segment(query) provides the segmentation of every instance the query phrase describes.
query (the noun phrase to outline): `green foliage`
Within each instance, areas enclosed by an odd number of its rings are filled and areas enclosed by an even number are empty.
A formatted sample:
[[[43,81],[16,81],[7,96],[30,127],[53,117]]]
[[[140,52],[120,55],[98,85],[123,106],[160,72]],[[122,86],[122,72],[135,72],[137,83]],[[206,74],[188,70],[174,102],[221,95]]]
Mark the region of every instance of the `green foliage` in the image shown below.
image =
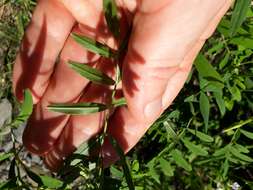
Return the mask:
[[[76,115],[85,115],[99,112],[103,111],[107,109],[107,106],[103,104],[97,103],[76,103],[74,104],[52,104],[48,106],[48,110],[62,113]]]
[[[106,45],[96,41],[90,38],[73,33],[72,35],[73,39],[81,45],[86,48],[90,51],[94,53],[96,53],[107,58],[110,58],[117,57],[117,54],[111,48]]]
[[[69,63],[71,68],[77,72],[84,77],[93,82],[97,84],[112,85],[116,84],[114,83],[116,82],[105,74],[98,70],[91,67],[86,64],[81,64],[76,62],[70,61]]]
[[[230,35],[234,35],[240,27],[243,22],[245,19],[248,11],[252,2],[251,0],[245,0],[241,1],[236,1],[235,7],[232,16],[230,32]]]
[[[120,24],[119,19],[117,14],[118,14],[117,6],[115,0],[103,0],[103,8],[106,20],[108,27],[115,37],[118,38],[120,34]]]
[[[102,134],[89,141],[82,144],[66,161],[58,174],[39,174],[29,167],[21,159],[19,155],[20,149],[15,146],[17,142],[13,134],[14,145],[11,151],[0,153],[0,164],[9,163],[9,172],[8,179],[0,183],[0,189],[109,189],[140,189],[145,190],[164,189],[219,189],[230,190],[237,182],[242,187],[236,189],[253,189],[252,177],[253,165],[252,149],[253,127],[252,117],[253,113],[253,71],[252,67],[253,49],[253,24],[252,20],[253,12],[248,0],[243,1],[237,0],[234,7],[222,20],[212,38],[209,39],[196,59],[191,73],[184,88],[174,102],[152,126],[136,147],[125,157],[115,139],[111,139],[113,145],[120,158],[119,162],[108,168],[102,169],[102,158],[89,158],[91,150],[98,149],[104,141],[107,123],[103,124],[105,129]],[[2,43],[7,45],[9,51],[5,51],[4,67],[0,65],[1,72],[6,74],[0,78],[10,82],[2,88],[1,97],[6,97],[11,100],[14,105],[18,105],[11,96],[10,73],[11,65],[15,56],[15,49],[18,45],[30,16],[29,12],[36,3],[29,0],[21,1],[5,1],[5,3],[14,7],[20,7],[20,12],[15,14],[13,21],[6,24],[0,21],[0,38]],[[116,100],[113,96],[110,106],[96,103],[60,105],[50,105],[49,109],[69,114],[88,114],[125,105],[125,99]],[[72,37],[90,51],[111,59],[118,59],[118,53],[105,45],[80,35],[72,34]],[[119,70],[114,83],[99,71],[90,67],[84,68],[77,64],[74,69],[81,75],[94,82],[105,85],[112,84],[115,90],[120,80],[120,74]],[[115,2],[111,0],[104,0],[103,4],[107,25],[116,38],[119,34],[117,9]],[[14,119],[10,127],[17,127],[26,120],[31,112],[31,97],[26,90],[24,101],[21,107],[20,115],[14,114]],[[25,171],[25,175],[20,175],[21,170]],[[127,42],[125,42],[121,47],[126,47]]]

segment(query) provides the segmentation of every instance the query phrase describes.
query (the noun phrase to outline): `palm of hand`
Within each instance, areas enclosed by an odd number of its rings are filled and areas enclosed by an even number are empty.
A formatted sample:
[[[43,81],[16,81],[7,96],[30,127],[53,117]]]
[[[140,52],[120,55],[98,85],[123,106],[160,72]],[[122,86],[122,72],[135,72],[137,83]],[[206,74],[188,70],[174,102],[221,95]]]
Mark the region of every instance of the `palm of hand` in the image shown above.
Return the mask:
[[[32,91],[34,101],[36,105],[23,136],[24,143],[29,151],[43,156],[47,165],[52,169],[56,169],[65,157],[75,150],[77,146],[99,133],[103,119],[104,113],[98,113],[86,116],[68,116],[48,111],[46,107],[51,103],[82,102],[99,102],[104,103],[111,100],[111,89],[90,83],[69,68],[66,63],[70,60],[91,64],[110,76],[114,76],[114,62],[89,52],[76,43],[69,34],[75,32],[95,39],[117,49],[119,41],[115,40],[107,28],[102,9],[102,1],[95,2],[78,0],[74,3],[66,0],[56,1],[46,0],[39,2],[25,36],[14,69],[13,79],[15,95],[21,100],[23,89],[28,88]],[[122,89],[118,89],[117,97],[126,97],[128,106],[117,109],[110,119],[108,131],[118,142],[125,152],[129,151],[138,141],[150,126],[171,103],[179,92],[183,85],[191,68],[194,59],[206,40],[212,33],[230,5],[231,0],[211,0],[201,1],[191,0],[187,1],[179,0],[158,0],[154,5],[152,0],[141,1],[117,0],[121,21],[120,20],[121,40],[125,36],[132,22],[133,24],[132,31],[126,56],[122,60],[122,70],[123,74]],[[105,142],[102,148],[103,157],[106,165],[114,161],[117,157],[109,143]],[[59,64],[54,64],[57,58],[60,53]]]

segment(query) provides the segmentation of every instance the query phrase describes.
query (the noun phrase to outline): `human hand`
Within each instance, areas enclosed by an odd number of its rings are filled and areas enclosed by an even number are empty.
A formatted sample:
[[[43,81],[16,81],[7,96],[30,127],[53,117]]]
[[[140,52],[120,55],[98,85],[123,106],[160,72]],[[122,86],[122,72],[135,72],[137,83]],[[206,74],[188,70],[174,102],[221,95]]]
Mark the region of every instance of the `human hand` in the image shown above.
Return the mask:
[[[70,60],[91,64],[111,76],[114,76],[113,62],[89,52],[76,43],[69,34],[75,32],[95,39],[117,49],[118,43],[108,31],[102,10],[102,1],[82,0],[69,1],[65,0],[40,0],[34,12],[31,23],[28,27],[15,63],[13,77],[13,85],[14,91],[19,100],[22,100],[23,89],[29,88],[32,93],[35,106],[33,113],[24,132],[23,139],[24,144],[30,152],[43,156],[46,164],[52,169],[57,169],[65,157],[71,154],[77,146],[93,137],[100,132],[104,113],[98,113],[86,116],[70,116],[48,111],[47,106],[52,103],[83,102],[108,102],[112,91],[107,87],[91,84],[65,64]],[[191,69],[192,63],[206,40],[212,34],[220,20],[231,4],[231,0],[157,0],[154,4],[154,0],[118,0],[117,4],[119,8],[121,36],[122,39],[133,22],[133,26],[126,55],[122,61],[122,70],[123,74],[122,83],[123,94],[118,94],[125,97],[127,101],[127,107],[118,108],[110,118],[108,132],[117,140],[124,152],[129,151],[145,133],[149,127],[173,101],[182,87]],[[114,162],[117,156],[110,144],[106,141],[102,148],[102,154],[105,165]],[[55,64],[59,54],[59,63]]]

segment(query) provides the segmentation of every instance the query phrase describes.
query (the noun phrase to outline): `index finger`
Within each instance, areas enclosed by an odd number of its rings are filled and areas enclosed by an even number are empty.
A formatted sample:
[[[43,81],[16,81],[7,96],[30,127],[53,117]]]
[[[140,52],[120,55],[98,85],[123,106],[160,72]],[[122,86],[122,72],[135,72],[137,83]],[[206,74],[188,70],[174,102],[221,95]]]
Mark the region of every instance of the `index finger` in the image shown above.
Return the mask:
[[[13,86],[14,92],[18,99],[22,101],[23,95],[23,90],[27,88],[31,90],[33,97],[34,103],[37,103],[43,94],[46,89],[49,82],[49,79],[53,71],[55,62],[73,26],[75,21],[73,17],[59,1],[51,0],[42,0],[38,2],[38,3],[33,14],[33,16],[24,36],[19,53],[18,53],[14,67],[13,76]]]

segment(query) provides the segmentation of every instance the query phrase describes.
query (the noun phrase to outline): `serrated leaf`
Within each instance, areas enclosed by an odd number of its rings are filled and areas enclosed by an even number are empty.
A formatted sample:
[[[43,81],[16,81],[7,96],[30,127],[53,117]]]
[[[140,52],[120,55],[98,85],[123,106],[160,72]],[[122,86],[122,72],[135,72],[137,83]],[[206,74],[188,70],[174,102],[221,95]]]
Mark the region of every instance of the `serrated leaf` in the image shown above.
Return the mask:
[[[126,158],[123,151],[115,139],[110,135],[108,135],[109,140],[111,144],[117,153],[120,158],[120,161],[123,168],[125,178],[126,178],[127,183],[130,190],[134,190],[135,189],[134,184],[133,182],[131,173],[129,167],[127,163]]]
[[[49,176],[47,176],[43,175],[45,176],[40,176],[41,181],[44,187],[50,188],[53,189],[57,189],[63,186],[63,182],[61,180],[53,178]]]
[[[171,151],[171,154],[174,160],[178,166],[183,168],[187,171],[191,171],[192,169],[191,165],[184,159],[182,152],[181,152],[177,149],[175,149]]]
[[[245,136],[250,139],[253,139],[253,133],[251,132],[249,132],[245,130],[240,129],[240,132]]]
[[[52,111],[57,112],[74,115],[85,115],[99,112],[103,111],[107,109],[107,106],[103,104],[97,103],[76,103],[72,104],[54,104],[47,106],[48,110]]]
[[[253,162],[253,159],[250,157],[244,154],[240,153],[240,151],[239,151],[235,148],[232,146],[231,145],[230,149],[229,149],[232,154],[236,157],[244,161],[249,162]]]
[[[225,114],[226,109],[225,102],[223,98],[223,94],[222,89],[220,92],[216,91],[217,92],[213,92],[213,94],[215,98],[217,104],[219,108],[221,115],[224,116]]]
[[[165,160],[167,159],[160,158],[159,160],[161,169],[162,171],[165,175],[170,177],[174,175],[174,167],[173,169],[169,161]]]
[[[190,129],[188,128],[187,130],[198,137],[199,139],[205,142],[213,142],[214,141],[213,137],[210,136],[206,134],[199,131]]]
[[[202,92],[200,92],[200,98],[199,102],[200,110],[202,116],[204,120],[205,128],[205,132],[207,132],[209,119],[210,107],[209,99],[208,98],[206,94]]]
[[[118,12],[116,2],[115,4],[115,0],[103,0],[103,9],[105,16],[107,24],[110,30],[116,38],[118,38],[120,34],[120,24],[119,19],[117,13]]]
[[[113,50],[109,47],[106,45],[96,41],[90,38],[73,33],[71,35],[75,41],[81,45],[86,48],[90,51],[94,53],[96,53],[104,57],[108,58],[112,58],[117,57],[117,55],[114,50]]]
[[[196,155],[205,156],[209,155],[208,154],[208,152],[201,147],[202,146],[196,145],[185,139],[181,139],[186,147],[189,148],[187,149]]]
[[[194,64],[200,76],[204,78],[209,78],[207,77],[214,79],[218,82],[223,83],[223,80],[221,76],[220,75],[208,61],[205,57],[204,55],[200,54],[199,54],[195,60]]]
[[[247,11],[249,10],[251,2],[251,0],[237,0],[235,6],[235,7],[232,14],[231,26],[229,32],[232,37],[240,27],[245,19],[247,15]]]
[[[82,64],[77,62],[71,61],[69,61],[69,64],[71,68],[77,72],[82,76],[93,82],[97,84],[108,85],[114,85],[115,83],[115,81],[108,76],[102,72],[86,64]]]
[[[0,162],[1,162],[13,156],[15,154],[11,153],[3,153],[1,154],[0,155]]]

